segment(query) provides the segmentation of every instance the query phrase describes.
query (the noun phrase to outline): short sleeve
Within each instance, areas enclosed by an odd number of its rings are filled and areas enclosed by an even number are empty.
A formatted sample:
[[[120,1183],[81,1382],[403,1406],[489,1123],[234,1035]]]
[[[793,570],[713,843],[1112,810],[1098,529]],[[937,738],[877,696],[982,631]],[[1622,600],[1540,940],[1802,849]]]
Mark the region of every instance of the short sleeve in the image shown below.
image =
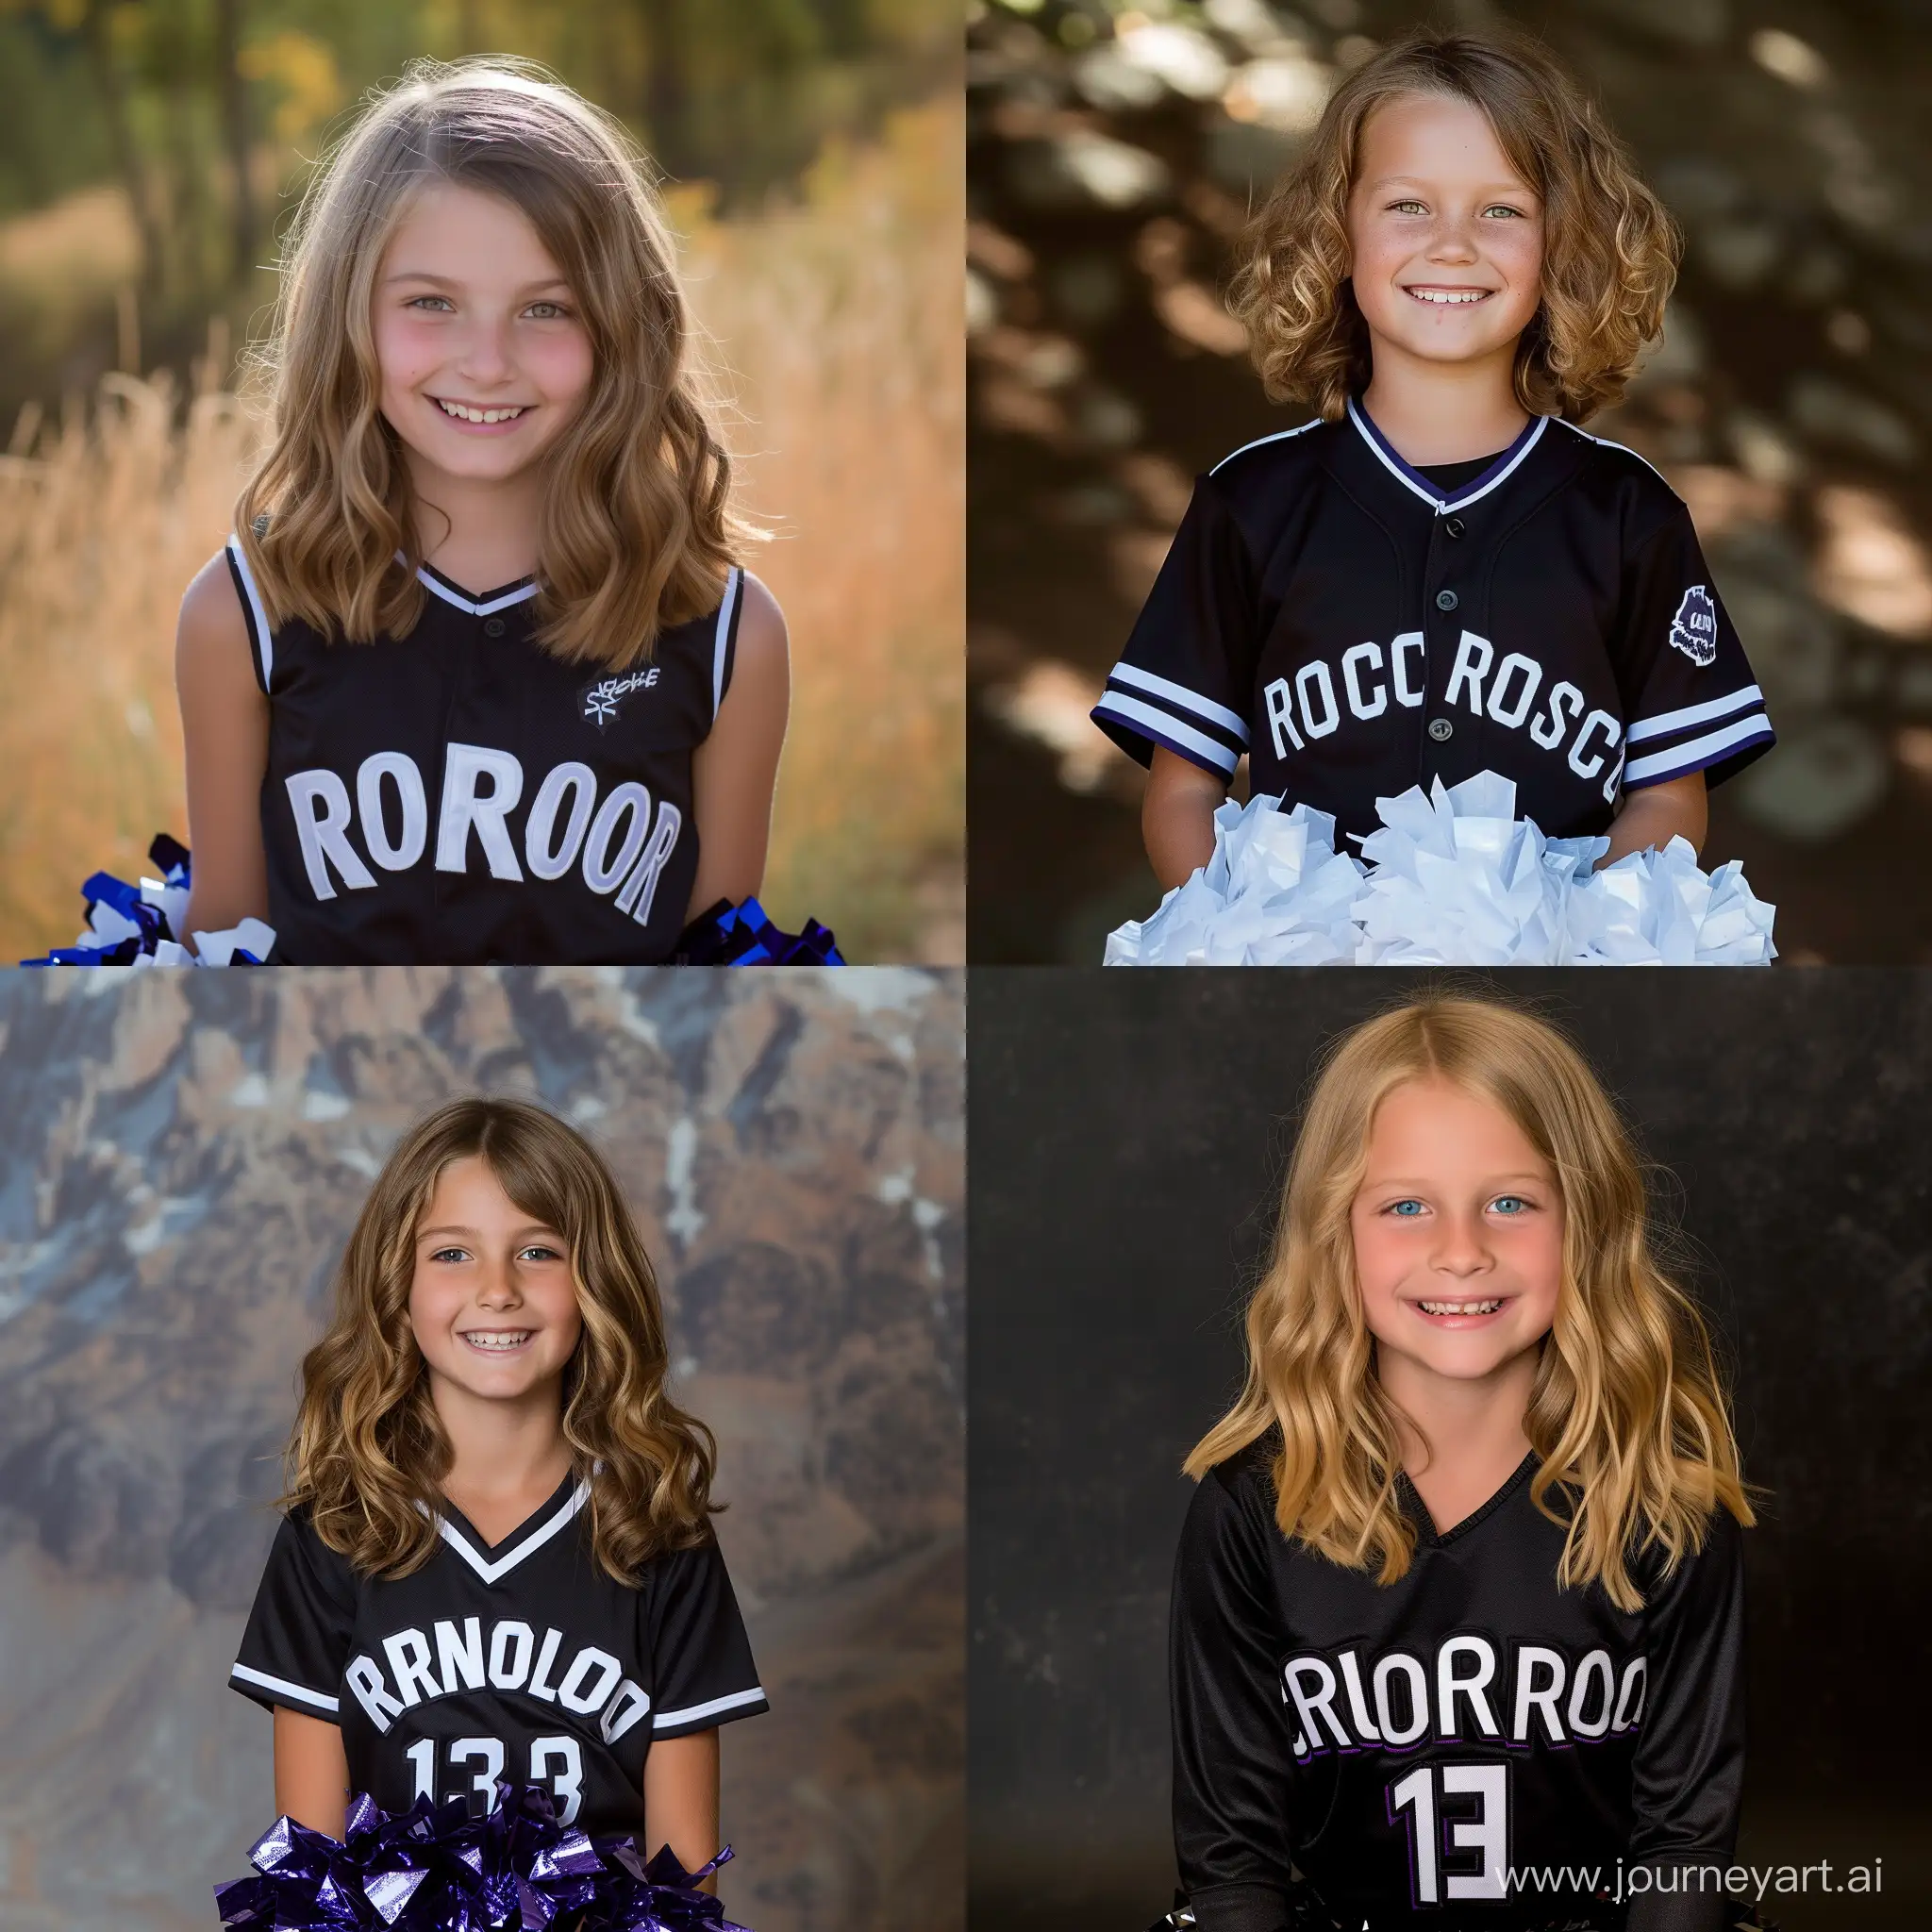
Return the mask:
[[[1265,1538],[1275,1532],[1272,1519],[1241,1493],[1241,1478],[1225,1464],[1200,1481],[1189,1510],[1176,1560],[1170,1622],[1170,1674],[1174,1826],[1179,1875],[1202,1932],[1286,1932],[1293,1863],[1289,1829],[1292,1741],[1277,1672],[1279,1643]]]
[[[1646,1644],[1647,1689],[1633,1770],[1634,1824],[1628,1860],[1633,1865],[1720,1867],[1729,1865],[1738,1830],[1743,1766],[1743,1590],[1740,1527],[1721,1507],[1711,1520],[1704,1546],[1651,1595],[1651,1635]],[[1629,1932],[1699,1932],[1724,1925],[1720,1897],[1661,1888],[1633,1907]]]
[[[769,1709],[724,1559],[714,1538],[695,1549],[674,1552],[658,1560],[641,1609],[646,1625],[641,1636],[651,1660],[654,1682],[652,1726],[654,1739],[686,1735]]]
[[[1770,749],[1775,739],[1760,691],[1740,640],[1719,597],[1687,508],[1674,499],[1670,515],[1638,547],[1626,567],[1616,671],[1626,724],[1623,786],[1629,791],[1702,771],[1709,787],[1732,775]]]
[[[341,1682],[351,1648],[358,1586],[348,1560],[326,1547],[304,1520],[284,1519],[277,1531],[230,1674],[230,1687],[269,1709],[280,1706],[334,1722],[339,1720]]]
[[[1231,777],[1250,740],[1245,709],[1257,644],[1257,579],[1248,545],[1217,484],[1205,475],[1197,481],[1194,493],[1151,592],[1091,717],[1095,724],[1140,764],[1150,765],[1154,746],[1160,745],[1225,779]]]

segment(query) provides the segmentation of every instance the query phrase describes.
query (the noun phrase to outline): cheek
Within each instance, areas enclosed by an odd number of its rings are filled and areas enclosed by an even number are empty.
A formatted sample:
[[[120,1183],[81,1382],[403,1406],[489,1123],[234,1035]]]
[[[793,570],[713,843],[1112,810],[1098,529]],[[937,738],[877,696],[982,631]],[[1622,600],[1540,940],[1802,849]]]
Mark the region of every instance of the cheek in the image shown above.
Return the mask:
[[[525,358],[525,365],[546,396],[559,403],[579,400],[589,389],[592,374],[592,355],[589,340],[580,334],[539,340]]]

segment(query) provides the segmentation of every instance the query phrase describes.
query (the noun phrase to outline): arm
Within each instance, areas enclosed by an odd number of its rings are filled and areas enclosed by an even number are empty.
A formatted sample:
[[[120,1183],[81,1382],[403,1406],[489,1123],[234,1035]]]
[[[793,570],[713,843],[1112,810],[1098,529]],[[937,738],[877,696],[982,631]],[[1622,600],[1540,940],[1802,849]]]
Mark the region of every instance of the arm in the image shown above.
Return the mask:
[[[1149,779],[1142,798],[1141,825],[1148,858],[1163,892],[1182,884],[1213,856],[1213,814],[1226,797],[1226,780],[1165,747],[1157,744],[1152,751]]]
[[[1601,864],[1607,865],[1632,852],[1665,846],[1674,836],[1682,836],[1700,853],[1707,831],[1707,794],[1702,770],[1625,793],[1611,829],[1609,849]]]
[[[790,686],[788,638],[783,615],[765,585],[747,573],[744,576],[732,676],[712,729],[692,756],[693,802],[699,839],[699,861],[687,920],[724,898],[740,904],[760,891],[765,868],[774,795],[789,710]]]
[[[225,930],[248,916],[266,918],[268,904],[259,791],[268,758],[269,705],[256,679],[246,625],[224,552],[203,567],[188,588],[178,619],[175,667],[185,750],[192,877],[188,932]]]
[[[277,1706],[274,1711],[274,1770],[275,1798],[277,1813],[341,1840],[344,1829],[348,1791],[346,1758],[340,1727],[324,1720]]]
[[[687,1871],[695,1871],[717,1854],[720,1841],[720,1734],[716,1727],[653,1742],[645,1758],[643,1785],[648,1852],[667,1843]],[[705,1881],[704,1890],[716,1891],[715,1874]]]

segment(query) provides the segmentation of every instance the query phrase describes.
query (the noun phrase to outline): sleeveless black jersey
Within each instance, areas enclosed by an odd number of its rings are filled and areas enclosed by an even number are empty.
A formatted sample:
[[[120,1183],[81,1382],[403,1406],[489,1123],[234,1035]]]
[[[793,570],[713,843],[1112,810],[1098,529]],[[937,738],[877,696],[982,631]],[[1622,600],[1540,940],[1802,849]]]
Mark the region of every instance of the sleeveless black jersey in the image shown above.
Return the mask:
[[[226,553],[248,625],[257,678],[270,704],[269,754],[260,795],[270,906],[278,959],[291,964],[656,963],[668,959],[684,926],[699,858],[691,789],[691,752],[709,733],[731,675],[742,575],[732,568],[718,611],[661,632],[650,661],[623,674],[558,660],[532,641],[533,578],[474,597],[428,567],[417,573],[429,595],[411,635],[363,645],[329,641],[299,620],[273,632],[238,541]]]
[[[394,1581],[362,1576],[320,1540],[299,1511],[280,1524],[229,1682],[255,1702],[319,1717],[341,1725],[352,1790],[366,1791],[386,1810],[406,1809],[418,1795],[467,1797],[474,1816],[491,1807],[496,1779],[541,1785],[553,1795],[559,1819],[594,1836],[643,1830],[643,1763],[652,1740],[697,1732],[768,1708],[716,1541],[649,1561],[636,1588],[617,1583],[594,1562],[588,1529],[589,1484],[573,1476],[522,1526],[492,1548],[452,1506],[443,1506],[441,1546],[422,1571]]]
[[[1246,754],[1252,790],[1333,813],[1344,836],[1376,829],[1375,799],[1492,770],[1515,781],[1518,811],[1553,838],[1602,833],[1622,793],[1701,770],[1713,786],[1750,762],[1774,741],[1761,693],[1716,591],[1684,504],[1643,458],[1553,418],[1538,418],[1478,475],[1442,488],[1404,461],[1355,402],[1343,417],[1261,439],[1202,475],[1157,582],[1092,718],[1116,743],[1144,765],[1157,743],[1227,779]]]
[[[1564,1534],[1531,1503],[1534,1456],[1474,1514],[1441,1535],[1405,1476],[1398,1494],[1420,1537],[1408,1574],[1387,1588],[1287,1540],[1274,1523],[1271,1443],[1264,1441],[1208,1474],[1194,1494],[1177,1558],[1170,1625],[1174,1824],[1179,1870],[1203,1932],[1286,1932],[1291,1872],[1304,1874],[1339,1926],[1407,1932],[1511,1932],[1554,1924],[1610,1932],[1626,1924],[1618,1898],[1642,1891],[1628,1926],[1694,1932],[1724,1923],[1718,1871],[1731,1862],[1742,1763],[1742,1591],[1739,1525],[1720,1509],[1699,1552],[1660,1583],[1654,1558],[1634,1565],[1644,1607],[1621,1612],[1598,1586],[1559,1591],[1555,1578]],[[1693,1880],[1628,1881],[1635,1867],[1706,1869]]]

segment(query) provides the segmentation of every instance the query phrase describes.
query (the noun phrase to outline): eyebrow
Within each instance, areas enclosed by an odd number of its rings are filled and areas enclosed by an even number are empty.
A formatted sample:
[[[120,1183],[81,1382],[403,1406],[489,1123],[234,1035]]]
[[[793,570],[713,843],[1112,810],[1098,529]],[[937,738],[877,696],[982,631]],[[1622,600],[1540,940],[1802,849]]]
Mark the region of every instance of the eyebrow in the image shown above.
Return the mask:
[[[1486,1177],[1485,1185],[1494,1185],[1511,1181],[1531,1181],[1547,1185],[1553,1177],[1543,1171],[1523,1170],[1504,1173]],[[1433,1183],[1418,1177],[1397,1175],[1378,1178],[1364,1177],[1363,1186],[1378,1190],[1390,1187],[1409,1187],[1423,1190]]]
[[[1365,184],[1369,192],[1378,192],[1396,187],[1425,187],[1432,185],[1424,177],[1396,175],[1377,178]],[[1526,182],[1512,181],[1483,184],[1477,192],[1522,194],[1535,199],[1535,191]]]
[[[442,288],[459,288],[465,285],[460,279],[425,271],[405,269],[386,276],[382,285],[388,286],[406,281],[425,282]],[[522,285],[515,292],[525,295],[548,289],[569,289],[571,285],[565,277],[558,276]]]
[[[418,1230],[415,1239],[418,1242],[440,1237],[459,1236],[473,1240],[476,1239],[479,1231],[473,1227],[453,1224]],[[559,1232],[544,1224],[532,1223],[514,1231],[519,1236],[543,1234],[561,1239]]]

